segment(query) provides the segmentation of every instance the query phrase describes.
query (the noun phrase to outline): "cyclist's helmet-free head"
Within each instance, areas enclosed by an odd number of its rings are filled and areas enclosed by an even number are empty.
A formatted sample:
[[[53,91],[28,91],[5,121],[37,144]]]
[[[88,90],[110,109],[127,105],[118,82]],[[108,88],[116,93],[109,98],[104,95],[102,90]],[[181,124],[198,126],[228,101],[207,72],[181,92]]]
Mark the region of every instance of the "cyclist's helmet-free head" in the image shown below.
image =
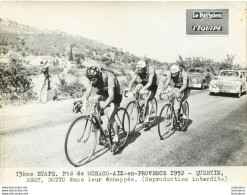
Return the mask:
[[[136,68],[139,74],[140,72],[140,74],[144,73],[145,69],[146,70],[147,65],[145,61],[141,60],[142,61],[138,61],[136,65]]]
[[[93,85],[95,85],[98,81],[100,77],[100,72],[101,72],[99,68],[94,66],[90,67],[86,70],[86,77],[90,80]]]
[[[170,67],[170,71],[173,76],[177,76],[179,73],[180,69],[179,65],[173,64],[175,65],[171,65]]]

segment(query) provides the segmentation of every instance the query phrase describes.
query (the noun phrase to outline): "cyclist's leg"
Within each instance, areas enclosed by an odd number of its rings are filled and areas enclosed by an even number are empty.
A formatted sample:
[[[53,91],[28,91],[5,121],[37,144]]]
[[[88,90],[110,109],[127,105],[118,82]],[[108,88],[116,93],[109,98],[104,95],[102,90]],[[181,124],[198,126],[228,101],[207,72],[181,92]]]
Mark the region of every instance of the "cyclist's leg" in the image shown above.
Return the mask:
[[[155,95],[156,94],[152,91],[150,91],[146,99],[145,100],[145,110],[146,108],[146,107],[149,103],[149,108],[153,107],[152,106],[152,103],[151,102],[153,99]],[[145,122],[149,122],[152,109],[148,109],[148,111],[147,115],[145,119]]]
[[[115,115],[117,112],[117,108],[118,110],[119,105],[112,103],[110,104],[110,108],[108,112],[109,119],[108,123],[110,123],[113,128],[114,132],[114,136],[113,141],[118,142],[118,135],[117,128],[117,124],[115,120]]]
[[[185,89],[184,93],[183,91],[183,96],[181,100],[181,106],[180,107],[183,111],[183,113],[186,113],[186,110],[184,110],[188,107],[183,106],[185,101],[187,100],[190,93],[188,89]]]
[[[149,103],[149,108],[152,108],[152,102],[151,102],[154,98],[156,94],[158,87],[157,85],[154,85],[148,88],[149,92],[149,93],[145,101],[145,110],[146,108],[146,107]],[[145,122],[149,122],[150,117],[152,110],[153,109],[149,109],[148,112],[148,114],[145,120],[147,121]]]

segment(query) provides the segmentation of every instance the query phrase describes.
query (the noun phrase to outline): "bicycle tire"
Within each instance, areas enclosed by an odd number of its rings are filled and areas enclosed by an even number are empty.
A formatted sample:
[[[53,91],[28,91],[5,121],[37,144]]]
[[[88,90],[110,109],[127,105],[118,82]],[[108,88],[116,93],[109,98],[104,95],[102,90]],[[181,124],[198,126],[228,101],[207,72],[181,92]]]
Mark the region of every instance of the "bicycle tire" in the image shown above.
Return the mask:
[[[132,101],[128,103],[126,107],[126,111],[128,112],[130,119],[130,134],[131,134],[135,131],[139,118],[139,111],[138,109],[135,101]]]
[[[117,123],[119,128],[118,131],[119,144],[119,148],[122,148],[125,144],[128,138],[128,136],[130,133],[130,118],[128,113],[125,108],[120,107],[117,112],[115,116],[115,119]]]
[[[174,125],[174,110],[172,108],[171,104],[165,104],[161,110],[159,115],[158,132],[160,139],[163,140],[170,136],[175,132]]]
[[[73,121],[68,130],[66,135],[64,147],[65,147],[65,153],[67,158],[70,163],[76,167],[81,166],[87,163],[91,158],[94,153],[97,143],[97,137],[98,131],[94,131],[95,128],[93,123],[88,116],[81,116],[79,117]]]
[[[183,117],[181,118],[180,119],[180,125],[179,127],[182,132],[187,126],[189,118],[189,105],[187,101],[182,104],[184,104],[182,109],[181,110],[181,114],[183,114]],[[187,117],[184,117],[185,115]]]

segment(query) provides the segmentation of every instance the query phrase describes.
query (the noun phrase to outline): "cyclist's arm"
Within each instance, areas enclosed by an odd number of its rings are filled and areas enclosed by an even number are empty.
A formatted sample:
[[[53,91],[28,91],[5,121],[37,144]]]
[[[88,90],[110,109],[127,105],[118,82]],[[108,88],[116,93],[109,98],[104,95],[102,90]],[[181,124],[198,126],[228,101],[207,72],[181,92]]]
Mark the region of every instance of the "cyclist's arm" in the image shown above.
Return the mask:
[[[167,89],[169,84],[171,80],[171,77],[169,73],[168,72],[167,77],[164,83],[162,88],[161,89],[162,92],[166,90]]]
[[[132,87],[137,78],[137,76],[138,75],[134,74],[131,81],[130,82],[128,88],[131,89],[132,89]]]
[[[183,83],[182,87],[177,91],[180,93],[182,92],[187,88],[188,84],[188,76],[186,72],[183,72],[182,75],[183,79]]]
[[[155,74],[155,69],[153,67],[149,67],[148,80],[147,84],[143,87],[143,90],[145,90],[149,88],[153,83],[153,79],[154,79],[156,72]]]
[[[82,99],[86,99],[86,101],[89,97],[92,91],[93,87],[91,84],[87,89],[86,93],[85,94]]]
[[[149,74],[148,82],[142,89],[142,90],[146,90],[147,89],[151,86],[153,82],[154,74]]]
[[[109,77],[108,78],[108,95],[109,95],[108,97],[102,106],[102,109],[104,109],[108,106],[114,101],[114,93],[115,81],[115,77],[111,76]]]

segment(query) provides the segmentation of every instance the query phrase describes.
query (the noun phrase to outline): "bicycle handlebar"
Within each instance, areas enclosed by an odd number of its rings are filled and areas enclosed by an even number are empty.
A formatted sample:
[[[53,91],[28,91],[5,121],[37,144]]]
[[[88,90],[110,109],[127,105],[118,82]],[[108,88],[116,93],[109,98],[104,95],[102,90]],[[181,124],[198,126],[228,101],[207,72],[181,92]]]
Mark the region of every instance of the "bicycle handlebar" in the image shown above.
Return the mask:
[[[168,96],[169,101],[171,97],[172,99],[176,98],[178,98],[176,99],[180,102],[182,98],[183,94],[182,96],[182,92],[179,97],[177,97],[175,96],[175,92],[173,91],[171,92],[164,92],[159,94],[159,96],[160,100],[164,100],[162,97],[163,94]]]
[[[132,93],[135,98],[136,99],[140,99],[144,100],[143,96],[146,95],[150,94],[148,93],[150,92],[141,93],[139,92],[135,93],[131,90],[125,90],[124,93],[124,97],[128,98],[128,97],[127,93],[132,92]]]

